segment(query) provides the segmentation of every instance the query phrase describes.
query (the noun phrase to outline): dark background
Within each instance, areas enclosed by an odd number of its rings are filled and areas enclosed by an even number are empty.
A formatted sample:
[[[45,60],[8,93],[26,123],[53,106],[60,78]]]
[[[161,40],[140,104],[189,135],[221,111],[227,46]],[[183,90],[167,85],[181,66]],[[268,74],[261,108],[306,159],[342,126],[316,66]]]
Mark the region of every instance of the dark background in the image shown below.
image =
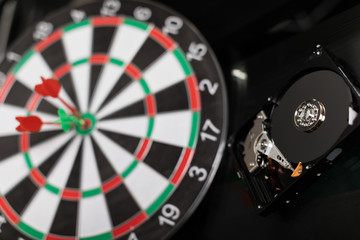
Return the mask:
[[[268,99],[288,83],[291,77],[314,50],[316,44],[321,44],[338,58],[353,81],[360,83],[360,8],[356,0],[237,0],[177,1],[161,0],[162,3],[174,9],[192,21],[208,41],[217,56],[223,70],[228,90],[230,114],[229,129],[230,134],[240,127],[254,115]],[[234,161],[226,153],[213,183],[205,197],[193,215],[171,239],[177,240],[184,239],[317,239],[360,239],[360,151],[355,148],[349,151],[327,172],[322,174],[316,182],[310,186],[286,207],[278,207],[266,216],[259,216],[253,210],[242,181],[237,178]],[[41,19],[49,12],[72,1],[19,0],[15,21],[11,33],[9,42],[28,26]],[[234,68],[247,73],[247,78],[242,79],[233,75]]]
[[[170,5],[190,19],[205,36],[214,50],[221,64],[228,87],[230,111],[229,133],[233,133],[253,116],[267,100],[285,86],[315,49],[316,44],[320,44],[334,54],[343,65],[348,75],[357,83],[360,79],[360,7],[356,7],[357,1],[306,1],[283,0],[279,1],[209,1],[205,8],[203,4],[186,4],[182,2]],[[322,174],[316,182],[309,187],[287,206],[282,205],[265,216],[257,215],[251,205],[242,181],[236,178],[236,168],[233,160],[226,154],[215,179],[208,193],[194,214],[172,239],[336,239],[360,239],[360,164],[359,152],[355,147],[352,151],[346,152],[333,168]],[[240,79],[232,75],[233,69],[239,69],[247,73],[247,79]]]

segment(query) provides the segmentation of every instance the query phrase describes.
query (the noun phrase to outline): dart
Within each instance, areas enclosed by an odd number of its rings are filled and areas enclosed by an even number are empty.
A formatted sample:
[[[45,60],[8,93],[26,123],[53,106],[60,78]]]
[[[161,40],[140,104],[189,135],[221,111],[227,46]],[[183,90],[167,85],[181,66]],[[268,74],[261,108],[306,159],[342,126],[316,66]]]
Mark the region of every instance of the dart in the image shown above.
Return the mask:
[[[32,115],[31,116],[21,117],[16,117],[16,119],[19,123],[20,124],[16,129],[17,131],[22,132],[39,132],[44,124],[52,124],[61,125],[62,130],[65,132],[70,131],[71,127],[75,126],[86,130],[91,124],[91,122],[87,119],[80,119],[75,116],[71,116],[66,113],[65,110],[60,108],[58,111],[58,115],[60,119],[52,122],[46,122],[42,121],[40,117]]]
[[[30,115],[32,116],[20,117],[16,117],[16,119],[19,123],[20,124],[16,129],[17,131],[22,132],[37,132],[41,130],[43,124],[59,124],[59,122],[43,122],[38,116]]]
[[[20,124],[16,129],[17,131],[22,132],[27,132],[25,131],[32,132],[38,132],[41,128],[43,124],[42,120],[39,117],[35,116],[29,116],[25,117],[16,117],[16,119]]]
[[[58,80],[52,78],[46,79],[43,77],[41,77],[42,81],[42,83],[35,86],[35,92],[45,97],[49,96],[55,98],[59,99],[74,115],[79,116],[80,116],[80,113],[73,107],[60,97],[59,95],[61,88],[61,86]]]
[[[70,130],[72,126],[75,126],[86,129],[89,125],[89,122],[83,119],[80,119],[75,116],[69,116],[65,111],[65,110],[60,108],[58,111],[58,115],[60,118],[60,120],[61,126],[64,132],[66,132]]]

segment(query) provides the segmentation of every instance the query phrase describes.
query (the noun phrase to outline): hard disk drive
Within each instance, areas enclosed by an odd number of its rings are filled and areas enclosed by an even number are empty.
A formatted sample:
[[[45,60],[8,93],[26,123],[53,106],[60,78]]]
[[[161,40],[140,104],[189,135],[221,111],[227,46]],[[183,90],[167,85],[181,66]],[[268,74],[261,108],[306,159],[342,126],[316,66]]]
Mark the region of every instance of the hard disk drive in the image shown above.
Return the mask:
[[[313,178],[321,174],[344,150],[342,144],[359,125],[358,115],[359,109],[359,92],[336,59],[318,44],[315,50],[299,72],[292,78],[288,87],[279,93],[277,97],[268,99],[268,103],[241,129],[231,138],[229,146],[239,165],[241,177],[246,181],[255,208],[261,213],[276,202],[288,202],[311,182]]]

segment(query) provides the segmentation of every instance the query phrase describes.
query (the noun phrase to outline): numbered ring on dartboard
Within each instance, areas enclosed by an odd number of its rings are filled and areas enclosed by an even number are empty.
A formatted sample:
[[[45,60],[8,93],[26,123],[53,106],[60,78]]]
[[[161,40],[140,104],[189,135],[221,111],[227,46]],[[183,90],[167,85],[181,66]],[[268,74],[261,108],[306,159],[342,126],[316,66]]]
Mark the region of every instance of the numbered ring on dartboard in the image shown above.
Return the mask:
[[[0,95],[0,209],[15,230],[0,238],[11,239],[26,236],[35,239],[160,239],[168,237],[189,217],[204,195],[216,172],[223,151],[227,120],[226,91],[219,66],[208,44],[194,27],[180,15],[158,4],[139,1],[104,0],[62,10],[40,22],[30,29],[14,43],[5,61],[0,64],[0,71],[5,76]],[[14,119],[20,116],[36,116],[44,123],[39,132],[17,132],[18,122]],[[44,78],[57,80],[61,87],[58,98],[44,96],[33,90]],[[63,129],[63,119],[70,119],[69,131]],[[91,123],[86,128],[73,125],[83,121]]]

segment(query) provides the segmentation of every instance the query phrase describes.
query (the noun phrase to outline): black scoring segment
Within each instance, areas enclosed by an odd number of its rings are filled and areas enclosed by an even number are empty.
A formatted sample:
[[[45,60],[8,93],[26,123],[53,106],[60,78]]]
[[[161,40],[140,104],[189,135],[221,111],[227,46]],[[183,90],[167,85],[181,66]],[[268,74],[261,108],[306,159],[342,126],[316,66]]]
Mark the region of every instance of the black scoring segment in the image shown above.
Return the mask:
[[[113,141],[122,147],[130,153],[133,154],[135,151],[139,143],[140,139],[138,138],[133,137],[117,133],[111,132],[104,130],[99,130],[100,132],[104,134]]]
[[[139,213],[140,209],[135,202],[125,187],[124,184],[120,185],[120,186],[109,192],[105,195],[108,208],[111,209],[110,214],[113,225],[114,226],[116,226],[124,222],[134,216],[138,211]]]
[[[23,85],[23,84],[18,81],[15,81],[7,96],[4,103],[17,106],[22,107],[26,106],[26,104],[32,95],[33,93],[34,92]],[[26,112],[25,108],[24,110],[24,114]]]
[[[116,83],[102,104],[100,108],[100,109],[104,106],[110,101],[124,90],[126,90],[126,87],[133,83],[133,81],[128,75],[124,74],[122,74],[122,75]]]
[[[41,53],[46,62],[53,71],[60,67],[62,65],[66,63],[67,63],[67,59],[65,55],[65,51],[63,47],[63,45],[61,41],[56,41],[56,42],[49,46],[44,50]]]
[[[143,45],[135,56],[132,62],[135,65],[141,70],[144,70],[160,57],[165,51],[165,49],[156,41],[151,38],[147,38]]]
[[[31,179],[30,177],[26,177],[17,185],[9,192],[5,196],[8,201],[17,213],[21,214],[25,208],[31,200],[35,193],[37,192],[38,188]]]
[[[182,81],[159,92],[155,94],[157,112],[162,113],[160,112],[165,112],[190,109],[189,108],[190,104],[188,99],[188,95],[185,83],[186,82]]]
[[[66,188],[70,188],[79,189],[80,187],[80,178],[81,166],[83,142],[82,142],[80,147],[79,148],[77,155],[72,168],[68,181],[66,185]]]
[[[33,133],[29,135],[30,137],[30,147],[32,147],[43,142],[47,141],[55,136],[63,133],[59,127],[59,131],[40,132]]]
[[[75,108],[79,109],[78,108],[79,104],[78,103],[76,95],[75,89],[71,75],[71,74],[67,73],[69,74],[64,75],[60,80],[61,86],[64,88],[68,95],[71,99],[75,105]]]
[[[153,142],[151,148],[144,161],[146,164],[150,166],[158,172],[162,174],[164,177],[169,178],[171,174],[175,168],[178,161],[180,157],[182,150],[182,148],[177,147],[168,145],[163,143]]]
[[[62,200],[59,205],[54,219],[52,225],[50,232],[54,234],[69,236],[75,236],[76,234],[77,218],[78,208],[78,204],[80,204],[76,201],[66,201]]]
[[[46,100],[46,98],[43,98],[40,102],[38,106],[37,111],[43,112],[56,115],[58,114],[58,108],[53,105]]]
[[[103,181],[101,182],[105,182],[110,179],[117,175],[117,174],[113,168],[110,164],[106,157],[103,153],[100,148],[95,141],[91,138],[95,156],[101,180]]]
[[[57,163],[60,157],[64,151],[71,141],[67,141],[69,142],[63,146],[49,157],[47,160],[42,163],[39,167],[40,172],[45,176],[48,177],[50,172],[53,170]]]
[[[128,117],[134,116],[145,115],[146,113],[144,103],[144,101],[139,101],[127,107],[113,113],[103,118],[104,119],[112,119]]]
[[[0,146],[7,146],[2,148],[0,152],[0,162],[5,159],[19,152],[19,146],[20,140],[18,135],[13,135],[15,136],[10,136],[0,137]]]
[[[94,90],[98,80],[103,67],[102,65],[91,65],[90,80],[90,85],[89,100],[90,103],[90,98],[91,100],[94,92]]]
[[[110,50],[109,47],[111,44],[112,39],[116,28],[114,27],[96,27],[95,29],[94,27],[93,38],[93,53],[106,53]]]

